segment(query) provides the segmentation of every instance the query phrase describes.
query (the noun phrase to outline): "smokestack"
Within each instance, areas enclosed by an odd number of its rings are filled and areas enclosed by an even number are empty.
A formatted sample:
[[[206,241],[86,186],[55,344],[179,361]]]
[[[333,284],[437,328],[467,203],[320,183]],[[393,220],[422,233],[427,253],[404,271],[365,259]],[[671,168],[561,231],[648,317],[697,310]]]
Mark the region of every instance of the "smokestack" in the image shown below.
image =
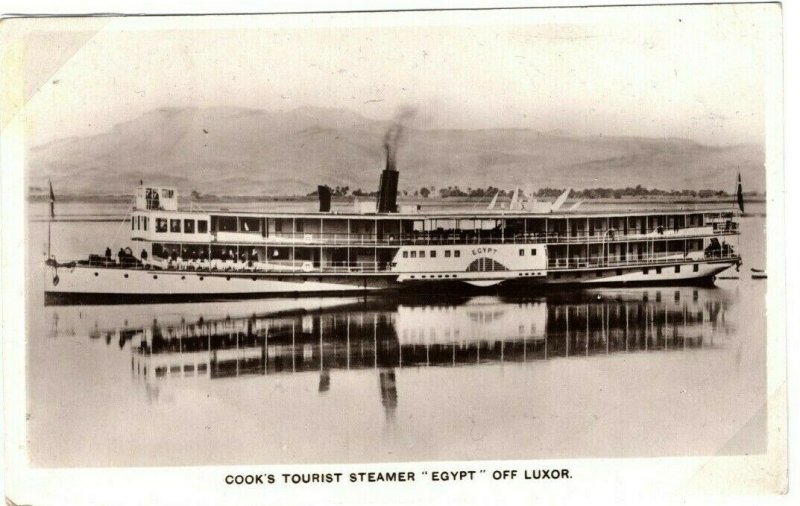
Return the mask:
[[[386,154],[386,166],[381,174],[377,198],[377,211],[380,213],[388,213],[397,212],[397,193],[399,174],[396,168],[396,154],[403,132],[403,123],[415,115],[414,108],[402,107],[398,112],[393,123],[386,132],[384,136],[384,147]]]
[[[331,194],[329,186],[320,185],[318,186],[319,208],[319,212],[330,212],[331,206]]]
[[[380,213],[390,213],[397,212],[397,190],[399,175],[398,171],[389,168],[389,162],[387,159],[387,167],[381,174],[378,192],[377,211]]]
[[[381,174],[377,197],[377,211],[380,213],[386,213],[397,212],[397,189],[399,177],[399,173],[396,169],[396,151],[399,140],[402,133],[402,126],[396,122],[387,131],[384,137],[384,147],[386,154],[386,166]]]

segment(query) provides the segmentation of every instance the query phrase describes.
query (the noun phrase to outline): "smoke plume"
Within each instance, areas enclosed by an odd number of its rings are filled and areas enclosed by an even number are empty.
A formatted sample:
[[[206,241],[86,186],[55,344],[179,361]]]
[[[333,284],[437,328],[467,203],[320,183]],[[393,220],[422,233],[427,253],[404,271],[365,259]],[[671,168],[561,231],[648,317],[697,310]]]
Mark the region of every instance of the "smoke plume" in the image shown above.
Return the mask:
[[[396,114],[392,124],[385,133],[383,141],[387,159],[386,162],[386,169],[391,170],[396,170],[396,154],[402,138],[405,123],[413,118],[417,111],[410,107],[403,107]]]

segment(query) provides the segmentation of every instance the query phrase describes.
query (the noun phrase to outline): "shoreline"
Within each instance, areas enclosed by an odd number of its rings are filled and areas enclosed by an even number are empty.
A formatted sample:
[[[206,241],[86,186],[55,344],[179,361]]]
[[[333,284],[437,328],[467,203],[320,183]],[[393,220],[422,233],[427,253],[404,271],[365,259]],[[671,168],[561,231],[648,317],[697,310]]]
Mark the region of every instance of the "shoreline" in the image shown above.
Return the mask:
[[[581,202],[596,204],[633,204],[656,203],[685,204],[736,204],[736,195],[732,196],[705,198],[688,198],[684,197],[672,198],[668,196],[627,197],[619,198],[590,198],[580,199],[570,198],[567,202]],[[222,196],[210,198],[188,199],[179,197],[179,202],[184,205],[189,203],[206,204],[247,204],[277,202],[302,203],[315,203],[319,200],[314,196]],[[56,203],[103,204],[120,204],[131,203],[134,198],[130,195],[56,195],[55,199]],[[398,198],[398,204],[413,205],[427,205],[472,204],[489,203],[491,199],[484,197],[430,197],[428,198]],[[374,200],[375,196],[368,196],[358,197],[348,196],[346,197],[331,197],[331,202],[343,204],[352,203],[357,200],[362,201]],[[44,203],[49,202],[49,195],[36,194],[26,196],[27,203]],[[753,204],[766,203],[766,195],[745,196],[744,202]]]

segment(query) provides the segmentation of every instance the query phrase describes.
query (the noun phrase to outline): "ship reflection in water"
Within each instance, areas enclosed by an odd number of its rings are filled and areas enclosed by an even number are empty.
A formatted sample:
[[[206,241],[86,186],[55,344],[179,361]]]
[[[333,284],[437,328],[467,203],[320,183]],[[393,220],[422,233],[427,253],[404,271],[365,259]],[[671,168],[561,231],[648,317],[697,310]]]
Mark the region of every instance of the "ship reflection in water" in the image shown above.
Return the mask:
[[[540,361],[609,356],[624,353],[666,353],[723,347],[726,335],[734,330],[725,320],[728,304],[720,290],[684,288],[655,290],[592,291],[532,298],[481,297],[443,301],[368,299],[323,309],[292,309],[274,313],[245,316],[172,321],[155,319],[148,324],[94,332],[93,336],[131,349],[133,374],[152,389],[168,379],[200,380],[292,374],[319,374],[318,392],[322,395],[336,387],[334,371],[375,369],[380,389],[380,399],[390,419],[399,402],[395,370],[399,368],[483,366],[493,364],[526,364],[533,368]]]

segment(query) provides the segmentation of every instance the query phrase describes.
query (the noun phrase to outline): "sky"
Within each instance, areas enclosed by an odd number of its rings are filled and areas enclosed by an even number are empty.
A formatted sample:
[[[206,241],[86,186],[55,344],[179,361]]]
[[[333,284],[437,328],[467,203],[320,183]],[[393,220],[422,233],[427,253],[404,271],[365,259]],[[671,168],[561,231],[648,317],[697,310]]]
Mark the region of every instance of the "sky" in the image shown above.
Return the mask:
[[[346,108],[373,119],[388,119],[407,106],[417,110],[412,125],[419,128],[529,128],[542,131],[559,130],[578,135],[614,135],[688,138],[707,144],[722,145],[764,142],[765,100],[779,46],[780,8],[764,4],[475,11],[291,15],[25,20],[23,80],[29,145],[39,145],[59,138],[104,133],[116,123],[131,120],[157,107],[224,106],[287,110],[304,106]]]

